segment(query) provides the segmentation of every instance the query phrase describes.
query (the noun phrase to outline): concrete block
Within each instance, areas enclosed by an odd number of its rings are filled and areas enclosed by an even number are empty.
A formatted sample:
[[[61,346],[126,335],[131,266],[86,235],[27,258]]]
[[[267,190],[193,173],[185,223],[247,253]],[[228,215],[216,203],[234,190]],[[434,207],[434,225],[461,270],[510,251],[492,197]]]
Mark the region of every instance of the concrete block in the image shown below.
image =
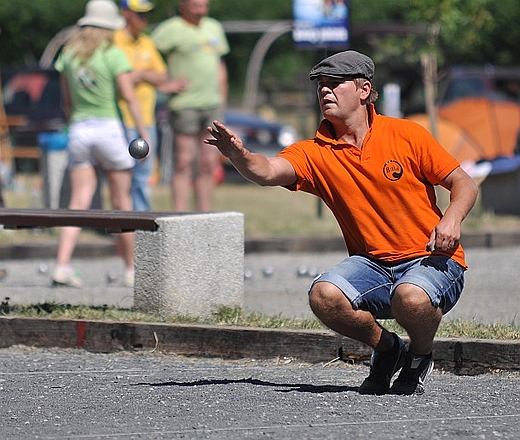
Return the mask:
[[[244,299],[244,217],[242,213],[228,212],[220,213],[193,213],[162,217],[155,220],[159,227],[157,231],[135,231],[135,264],[134,306],[137,310],[160,314],[184,314],[203,317],[209,317],[219,306],[242,307]]]

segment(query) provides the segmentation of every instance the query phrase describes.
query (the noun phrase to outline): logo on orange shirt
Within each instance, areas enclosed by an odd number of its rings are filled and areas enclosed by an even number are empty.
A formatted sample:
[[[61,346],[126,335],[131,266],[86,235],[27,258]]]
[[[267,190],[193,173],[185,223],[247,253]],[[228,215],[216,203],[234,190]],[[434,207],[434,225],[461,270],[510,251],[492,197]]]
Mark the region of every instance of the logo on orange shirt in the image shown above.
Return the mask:
[[[394,160],[389,160],[384,164],[383,169],[383,173],[386,178],[391,181],[396,181],[398,180],[402,177],[403,173],[403,168],[400,163]]]

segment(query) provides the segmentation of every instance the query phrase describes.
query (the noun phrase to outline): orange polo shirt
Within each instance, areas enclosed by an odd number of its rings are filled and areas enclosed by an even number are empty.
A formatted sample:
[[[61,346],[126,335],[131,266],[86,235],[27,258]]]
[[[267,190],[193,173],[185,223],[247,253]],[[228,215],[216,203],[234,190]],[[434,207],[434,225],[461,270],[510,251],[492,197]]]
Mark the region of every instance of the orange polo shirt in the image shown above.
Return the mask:
[[[442,216],[441,210],[437,207],[434,187],[460,165],[433,137],[429,132],[415,122],[378,115],[371,104],[372,125],[364,139],[361,149],[351,144],[338,142],[334,137],[331,123],[323,119],[314,139],[298,142],[284,149],[279,155],[291,163],[297,173],[297,182],[290,190],[300,190],[319,196],[331,210],[339,223],[348,251],[350,255],[362,255],[389,263],[398,262],[431,254],[425,249],[432,231]],[[436,251],[441,254],[447,255],[466,268],[464,251],[460,245],[452,252]]]

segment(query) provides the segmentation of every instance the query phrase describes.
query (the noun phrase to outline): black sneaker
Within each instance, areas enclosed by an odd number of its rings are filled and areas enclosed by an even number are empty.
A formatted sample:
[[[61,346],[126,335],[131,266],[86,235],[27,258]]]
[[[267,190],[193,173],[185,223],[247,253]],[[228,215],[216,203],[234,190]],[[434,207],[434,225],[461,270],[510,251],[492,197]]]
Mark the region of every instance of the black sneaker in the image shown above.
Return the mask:
[[[406,346],[402,340],[394,333],[392,333],[396,342],[393,348],[385,352],[381,352],[373,351],[370,363],[370,374],[363,382],[359,388],[359,394],[374,394],[379,395],[386,394],[389,390],[391,380],[395,373],[403,366],[406,352]]]
[[[431,372],[433,370],[434,364],[431,353],[425,356],[417,356],[410,352],[408,352],[406,356],[405,363],[398,377],[394,382],[390,390],[392,394],[406,395],[417,394],[423,394],[425,390],[424,385],[426,378]]]

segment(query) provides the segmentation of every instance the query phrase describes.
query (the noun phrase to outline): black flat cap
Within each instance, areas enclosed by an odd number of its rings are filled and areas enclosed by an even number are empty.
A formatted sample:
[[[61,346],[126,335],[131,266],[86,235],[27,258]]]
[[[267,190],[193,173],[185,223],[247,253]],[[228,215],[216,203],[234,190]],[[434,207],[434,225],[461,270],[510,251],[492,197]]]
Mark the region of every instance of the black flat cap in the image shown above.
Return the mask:
[[[323,76],[340,79],[345,78],[364,78],[372,80],[374,73],[374,64],[371,58],[356,51],[350,50],[335,54],[322,60],[312,68],[309,74],[310,81],[315,80],[318,76]]]

